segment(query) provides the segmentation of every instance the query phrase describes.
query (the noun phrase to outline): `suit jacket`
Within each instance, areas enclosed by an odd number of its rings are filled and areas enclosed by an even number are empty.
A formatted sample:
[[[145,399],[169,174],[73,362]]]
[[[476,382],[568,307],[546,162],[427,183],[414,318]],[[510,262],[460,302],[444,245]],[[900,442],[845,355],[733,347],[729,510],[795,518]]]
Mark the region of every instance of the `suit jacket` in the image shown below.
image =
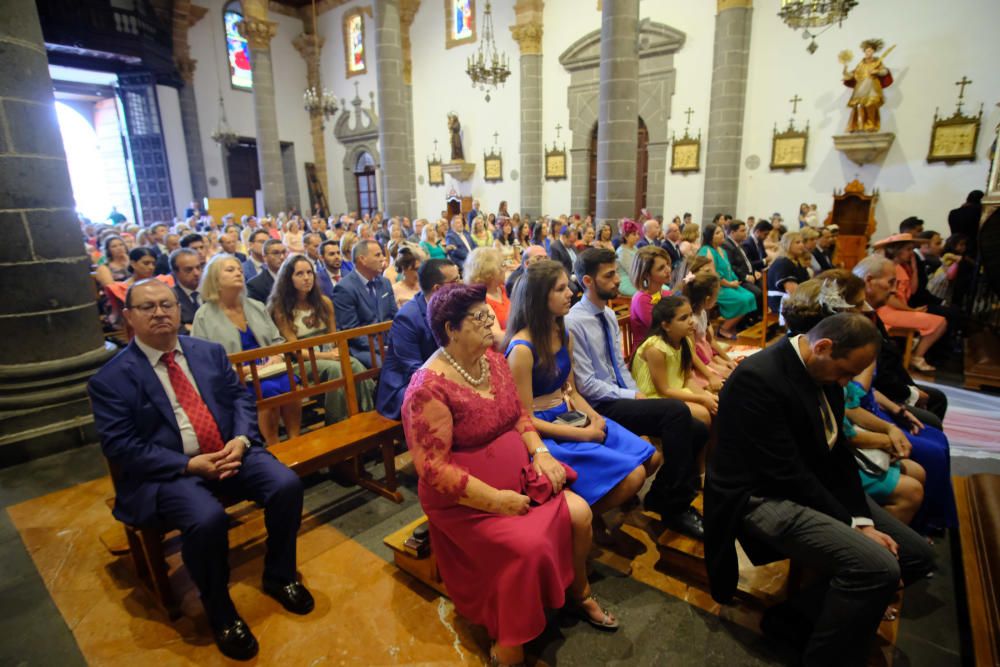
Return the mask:
[[[419,294],[401,307],[394,319],[388,337],[389,345],[380,374],[375,404],[377,412],[390,419],[400,419],[401,407],[410,378],[434,352],[438,347],[426,319],[427,303],[423,295]]]
[[[929,262],[922,257],[919,253],[914,252],[914,260],[916,272],[917,288],[908,301],[908,305],[912,307],[918,307],[930,305],[938,306],[942,304],[942,300],[938,297],[930,293],[927,287],[929,279],[930,267]]]
[[[169,254],[160,251],[157,247],[154,253],[158,253],[156,257],[156,261],[154,275],[167,275],[171,273],[169,261]]]
[[[241,252],[236,252],[232,254],[235,258],[241,262],[241,264],[245,263],[248,259],[247,255]]]
[[[398,309],[391,283],[381,275],[375,277],[377,297],[373,303],[367,286],[367,282],[357,270],[348,274],[333,288],[333,300],[338,330],[345,330],[391,320],[395,317]],[[367,337],[350,339],[349,344],[353,356],[360,360],[366,367],[371,367],[370,349]]]
[[[705,491],[706,558],[712,595],[718,602],[727,602],[737,589],[738,569],[734,539],[738,539],[756,565],[782,557],[740,530],[750,496],[789,500],[828,515],[850,526],[853,517],[871,517],[854,460],[840,427],[844,414],[844,390],[836,384],[817,387],[787,338],[745,359],[728,379],[720,395],[717,443],[708,463]],[[820,409],[820,390],[825,394],[840,434],[832,449],[828,446]]]
[[[549,250],[549,255],[551,259],[562,264],[566,271],[568,276],[572,276],[573,272],[572,259],[566,247],[560,240],[556,239],[551,242]]]
[[[832,263],[829,256],[819,248],[817,246],[812,252],[813,257],[820,268],[820,272],[826,271],[835,268]]]
[[[679,267],[683,258],[678,247],[668,240],[664,240],[661,247],[667,252],[671,259],[672,265],[675,269]]]
[[[266,269],[247,282],[247,295],[252,298],[262,303],[266,304],[268,298],[273,287],[275,281],[269,270]]]
[[[750,235],[742,244],[744,251],[749,259],[752,267],[754,271],[763,271],[766,266],[767,255],[763,243]]]
[[[653,242],[648,241],[646,237],[642,236],[636,244],[636,248],[639,248],[647,246],[652,245],[663,248],[664,246],[664,242],[660,240],[657,240]]]
[[[184,454],[179,428],[167,395],[144,353],[132,342],[91,378],[88,386],[95,422],[105,456],[118,470],[114,516],[129,525],[147,525],[155,520],[157,513],[157,496],[159,485],[181,477],[190,458]],[[255,401],[238,379],[221,345],[184,335],[179,341],[200,394],[216,422],[224,443],[239,435],[246,435],[255,445],[260,444]]]
[[[324,295],[332,301],[333,297],[334,283],[328,271],[323,263],[319,262],[316,267],[316,279],[319,284],[320,288]]]
[[[514,270],[507,279],[505,283],[505,288],[508,295],[512,297],[514,289],[518,281],[525,272],[524,266],[520,265]]]
[[[194,320],[195,314],[199,307],[195,305],[191,299],[180,285],[175,284],[173,289],[177,297],[181,312],[181,324],[191,325]],[[199,294],[199,306],[201,305],[201,300]]]
[[[882,342],[877,363],[877,369],[873,383],[873,387],[895,402],[905,402],[910,396],[910,387],[916,385],[903,364],[903,356],[895,341],[889,337],[886,327],[876,313],[871,313],[882,337]]]
[[[465,231],[460,235],[452,230],[449,230],[446,235],[445,240],[446,245],[450,244],[455,246],[455,250],[449,251],[448,255],[450,259],[462,268],[466,259],[471,250],[466,248],[465,244],[462,240],[463,236],[472,250],[477,247],[469,232]]]
[[[744,282],[748,275],[752,276],[754,272],[750,262],[749,258],[741,248],[727,236],[722,245],[733,270],[740,282]]]
[[[253,261],[249,258],[243,261],[242,266],[245,281],[248,282],[258,275],[258,271]]]

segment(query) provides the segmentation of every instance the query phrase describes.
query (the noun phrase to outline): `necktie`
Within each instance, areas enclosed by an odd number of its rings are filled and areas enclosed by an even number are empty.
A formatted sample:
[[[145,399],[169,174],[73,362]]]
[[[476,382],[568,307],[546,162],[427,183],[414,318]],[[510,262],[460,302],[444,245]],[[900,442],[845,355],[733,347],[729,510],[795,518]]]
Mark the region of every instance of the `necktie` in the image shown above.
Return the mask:
[[[209,453],[221,450],[224,444],[215,420],[204,402],[174,358],[175,350],[162,354],[161,361],[166,365],[170,382],[178,401],[193,427],[202,453]]]
[[[616,356],[614,353],[614,348],[613,341],[609,325],[605,316],[604,312],[599,312],[596,316],[601,324],[604,336],[609,363],[614,373],[617,384],[620,388],[626,388],[626,384],[616,362]]]
[[[192,303],[196,309],[200,306],[199,299],[199,295],[197,291],[192,291],[191,295],[191,299]]]
[[[367,283],[367,285],[373,308],[377,312],[378,310],[377,285],[375,278]]]

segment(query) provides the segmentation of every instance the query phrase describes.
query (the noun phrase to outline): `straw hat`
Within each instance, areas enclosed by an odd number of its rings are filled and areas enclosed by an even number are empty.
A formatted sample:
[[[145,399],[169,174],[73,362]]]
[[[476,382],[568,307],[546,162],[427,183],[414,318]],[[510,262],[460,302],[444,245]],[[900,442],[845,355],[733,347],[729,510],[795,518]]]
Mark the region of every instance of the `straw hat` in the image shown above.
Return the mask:
[[[897,233],[874,243],[872,247],[876,249],[883,248],[891,245],[904,244],[911,244],[915,245],[920,243],[920,241],[913,238],[911,234],[907,233]]]

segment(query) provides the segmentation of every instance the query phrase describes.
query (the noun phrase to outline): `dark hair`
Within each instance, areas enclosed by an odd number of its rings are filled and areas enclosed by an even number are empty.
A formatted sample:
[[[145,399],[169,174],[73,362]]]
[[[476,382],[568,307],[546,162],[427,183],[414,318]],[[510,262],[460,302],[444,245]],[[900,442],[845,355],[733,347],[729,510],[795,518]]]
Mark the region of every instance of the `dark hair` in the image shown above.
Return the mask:
[[[531,229],[531,243],[534,245],[543,245],[544,239],[543,233],[545,229],[544,223],[539,221],[539,222],[534,223]]]
[[[614,239],[614,229],[611,223],[607,222],[603,222],[600,226],[597,231],[596,238],[599,241],[603,241],[603,233],[606,228],[609,232],[609,238],[606,240],[610,241]]]
[[[968,203],[979,204],[984,197],[984,192],[980,190],[972,190],[968,195],[966,201]]]
[[[697,312],[701,311],[708,300],[719,288],[720,284],[720,280],[718,276],[714,274],[697,274],[693,280],[684,282],[682,290],[683,294],[687,299],[691,305],[693,311]]]
[[[934,236],[940,236],[939,232],[931,230],[926,230],[919,233],[916,238],[923,240],[928,241],[932,240]]]
[[[419,259],[415,253],[410,248],[404,247],[399,247],[397,253],[395,263],[395,269],[399,275],[400,274],[414,267],[419,263]]]
[[[968,250],[968,237],[963,234],[953,234],[946,239],[942,253],[950,253],[958,255],[963,254],[963,253],[958,252],[957,247],[960,243],[966,243],[966,253]]]
[[[741,227],[745,226],[745,221],[737,219],[733,219],[728,223],[727,228],[730,234],[737,232]]]
[[[439,285],[443,284],[445,280],[443,272],[443,268],[447,266],[458,266],[449,259],[430,259],[422,263],[418,271],[418,278],[421,290],[425,296],[430,295],[434,288]]]
[[[110,246],[112,242],[116,240],[121,241],[127,251],[128,247],[123,238],[115,233],[105,238],[103,244],[103,253],[108,262],[112,259]]]
[[[481,284],[468,285],[457,283],[442,286],[430,299],[427,309],[427,322],[438,345],[443,348],[448,344],[449,339],[445,325],[450,324],[453,329],[458,329],[472,307],[481,303],[485,303],[486,295],[486,286]]]
[[[204,242],[204,238],[201,234],[197,233],[190,233],[185,235],[180,239],[179,244],[180,248],[188,248],[192,243],[199,242]]]
[[[323,300],[323,294],[319,285],[319,281],[315,279],[315,269],[311,260],[303,254],[297,253],[286,259],[278,270],[274,285],[267,300],[267,309],[275,323],[283,323],[294,329],[294,310],[298,297],[298,293],[292,278],[297,264],[304,261],[314,273],[314,279],[312,288],[306,296],[306,300],[313,312],[313,316],[319,316],[332,331],[332,322],[326,321],[328,312]]]
[[[713,247],[713,238],[718,227],[718,225],[714,223],[706,223],[702,231],[701,241],[703,246]]]
[[[147,256],[153,257],[155,261],[156,257],[151,248],[143,246],[133,248],[128,254],[129,266],[128,270],[130,274],[133,273],[131,263],[138,261]]]
[[[921,227],[924,225],[924,221],[914,216],[910,216],[899,223],[899,233],[912,233],[916,229]]]
[[[494,233],[494,238],[500,241],[502,245],[506,245],[513,246],[517,240],[516,232],[513,227],[513,225],[509,218],[498,219],[497,229]],[[503,225],[511,225],[511,234],[504,234],[503,229]]]
[[[647,337],[658,336],[670,345],[662,326],[671,322],[675,319],[677,311],[684,305],[689,303],[688,299],[682,296],[668,296],[662,298],[653,308],[650,328]],[[681,355],[681,368],[686,380],[693,365],[693,358],[690,344],[682,340],[680,345]]]
[[[339,251],[340,246],[339,242],[331,239],[332,240],[326,240],[321,243],[319,247],[319,253],[321,257],[324,253],[326,248],[332,246],[336,246]]]
[[[760,219],[754,224],[753,231],[756,232],[760,231],[771,232],[773,229],[773,224],[768,220],[764,219]]]
[[[578,280],[582,283],[585,275],[595,279],[601,265],[608,264],[614,264],[617,260],[616,254],[610,250],[605,248],[588,248],[578,254],[573,268]]]
[[[559,278],[566,275],[564,266],[558,262],[546,259],[537,262],[528,267],[521,279],[517,281],[511,301],[510,313],[503,347],[506,349],[514,335],[522,329],[527,329],[534,348],[536,366],[549,378],[556,375],[556,351],[552,347],[552,317],[548,303],[549,295]],[[557,317],[555,323],[560,340],[565,341],[566,333],[563,317]]]
[[[267,231],[261,229],[257,229],[252,231],[248,238],[249,243],[252,244],[255,242],[255,238],[259,235],[264,235],[268,239],[271,237]]]
[[[823,319],[810,329],[806,335],[811,344],[821,339],[829,339],[833,342],[832,355],[834,359],[843,358],[849,355],[851,351],[871,345],[878,351],[881,344],[881,334],[873,322],[863,315],[858,313],[839,313]]]
[[[178,248],[170,253],[168,260],[171,273],[177,273],[177,260],[180,255],[187,255],[194,256],[200,260],[200,255],[196,250],[189,248]]]

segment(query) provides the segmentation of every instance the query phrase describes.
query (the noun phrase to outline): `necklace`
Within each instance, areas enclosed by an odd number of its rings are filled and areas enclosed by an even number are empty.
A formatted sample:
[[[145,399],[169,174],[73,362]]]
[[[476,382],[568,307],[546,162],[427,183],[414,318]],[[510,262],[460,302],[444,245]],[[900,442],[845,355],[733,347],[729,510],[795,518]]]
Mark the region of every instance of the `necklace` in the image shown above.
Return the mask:
[[[478,379],[473,378],[450,354],[446,349],[442,347],[441,351],[450,364],[455,368],[464,379],[472,385],[477,387],[487,380],[488,376],[488,364],[484,355],[479,358],[480,376]]]

